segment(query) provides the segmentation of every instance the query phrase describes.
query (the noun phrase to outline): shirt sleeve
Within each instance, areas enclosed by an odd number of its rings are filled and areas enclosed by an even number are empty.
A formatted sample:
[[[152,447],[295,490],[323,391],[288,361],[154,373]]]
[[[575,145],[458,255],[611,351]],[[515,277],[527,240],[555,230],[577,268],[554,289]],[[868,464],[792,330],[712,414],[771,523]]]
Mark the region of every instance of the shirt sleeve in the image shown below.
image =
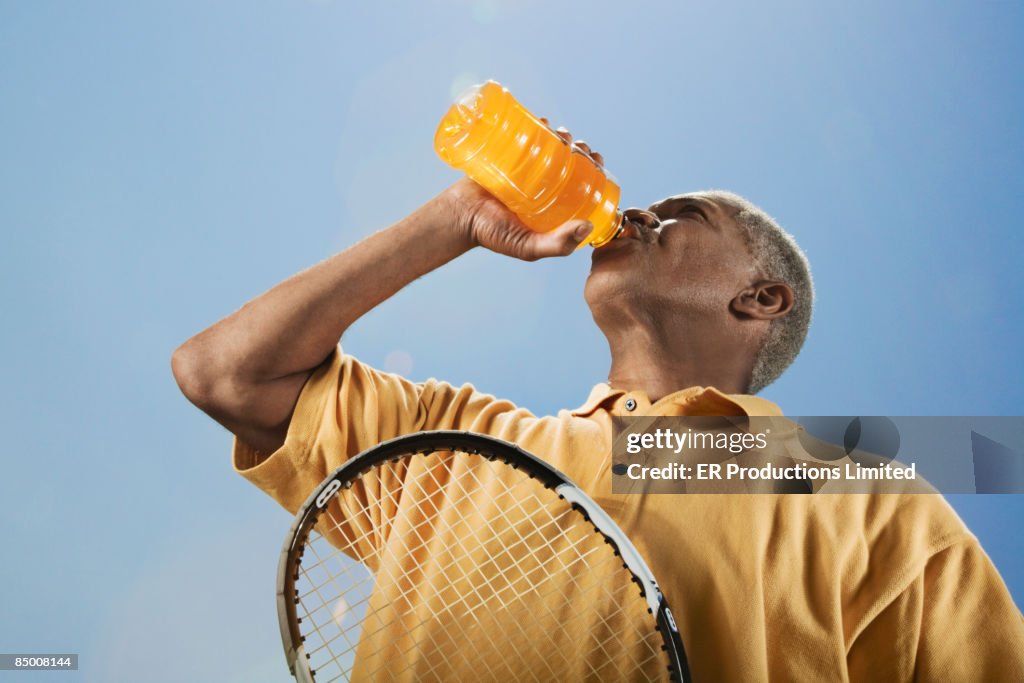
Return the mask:
[[[957,542],[931,556],[905,589],[883,608],[857,637],[848,651],[847,663],[850,681],[946,681],[981,682],[1024,681],[1024,619],[991,561],[975,539],[971,537]]]
[[[322,480],[351,457],[383,441],[418,431],[438,429],[477,429],[493,422],[493,418],[517,409],[512,403],[478,392],[469,384],[458,387],[433,379],[418,384],[398,375],[377,370],[344,353],[339,345],[310,376],[300,393],[282,446],[270,455],[262,454],[236,436],[233,447],[233,464],[236,471],[294,513]]]

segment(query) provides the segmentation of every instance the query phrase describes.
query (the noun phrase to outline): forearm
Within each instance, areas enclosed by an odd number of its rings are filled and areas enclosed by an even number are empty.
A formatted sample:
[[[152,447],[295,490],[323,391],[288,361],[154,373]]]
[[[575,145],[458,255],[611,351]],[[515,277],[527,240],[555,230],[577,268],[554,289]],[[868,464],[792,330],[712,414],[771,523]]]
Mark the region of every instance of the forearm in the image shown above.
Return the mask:
[[[244,305],[241,309],[188,340],[176,354],[176,361],[186,356],[191,367],[201,367],[207,381],[229,381],[234,384],[261,385],[296,373],[307,373],[330,353],[348,326],[410,282],[471,249],[473,242],[457,224],[447,205],[439,195],[406,218],[285,281]]]

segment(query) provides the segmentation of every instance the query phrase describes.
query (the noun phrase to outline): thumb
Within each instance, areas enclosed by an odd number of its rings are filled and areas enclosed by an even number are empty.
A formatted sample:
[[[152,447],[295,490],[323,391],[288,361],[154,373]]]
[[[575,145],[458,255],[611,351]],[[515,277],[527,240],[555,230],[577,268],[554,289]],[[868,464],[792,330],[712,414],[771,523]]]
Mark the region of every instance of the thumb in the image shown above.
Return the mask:
[[[540,257],[559,256],[568,256],[584,242],[593,230],[592,222],[585,220],[575,220],[567,222],[558,228],[548,233],[541,235],[541,244],[538,249]]]

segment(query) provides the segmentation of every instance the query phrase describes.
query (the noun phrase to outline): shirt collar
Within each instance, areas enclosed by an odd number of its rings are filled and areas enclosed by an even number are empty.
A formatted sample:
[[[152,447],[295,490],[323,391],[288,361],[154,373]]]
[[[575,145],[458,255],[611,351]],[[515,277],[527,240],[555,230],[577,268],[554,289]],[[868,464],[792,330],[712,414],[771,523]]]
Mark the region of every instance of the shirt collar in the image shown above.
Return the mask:
[[[614,389],[604,382],[594,386],[583,405],[570,413],[575,416],[585,417],[602,408],[614,414],[629,415],[731,415],[764,416],[783,416],[781,409],[771,401],[753,395],[727,395],[712,387],[690,387],[666,396],[651,404],[644,392]],[[623,407],[624,401],[632,396],[639,406],[633,411],[626,411]]]

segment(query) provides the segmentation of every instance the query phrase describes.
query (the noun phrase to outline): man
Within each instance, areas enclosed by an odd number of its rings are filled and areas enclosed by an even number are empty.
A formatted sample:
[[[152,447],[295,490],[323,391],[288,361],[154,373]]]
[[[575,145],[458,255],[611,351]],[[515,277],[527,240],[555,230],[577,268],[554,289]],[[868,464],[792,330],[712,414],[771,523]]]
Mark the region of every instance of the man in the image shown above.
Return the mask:
[[[902,681],[1024,681],[1024,624],[997,572],[972,536],[941,497],[924,495],[704,495],[616,496],[611,494],[610,449],[612,415],[779,415],[773,403],[750,395],[775,379],[798,353],[810,322],[812,288],[806,261],[795,244],[767,215],[733,194],[701,193],[668,198],[643,211],[630,209],[624,236],[594,253],[584,295],[612,350],[608,383],[597,385],[580,409],[542,417],[466,386],[456,387],[433,379],[419,384],[370,368],[342,352],[336,343],[351,324],[413,280],[478,246],[523,260],[569,255],[592,227],[576,220],[548,234],[535,234],[478,185],[464,178],[393,226],[287,280],[182,345],[171,360],[175,375],[186,397],[235,434],[235,468],[291,511],[343,460],[382,440],[425,429],[454,428],[487,433],[519,444],[551,461],[595,497],[631,536],[673,603],[696,681],[823,680]]]

